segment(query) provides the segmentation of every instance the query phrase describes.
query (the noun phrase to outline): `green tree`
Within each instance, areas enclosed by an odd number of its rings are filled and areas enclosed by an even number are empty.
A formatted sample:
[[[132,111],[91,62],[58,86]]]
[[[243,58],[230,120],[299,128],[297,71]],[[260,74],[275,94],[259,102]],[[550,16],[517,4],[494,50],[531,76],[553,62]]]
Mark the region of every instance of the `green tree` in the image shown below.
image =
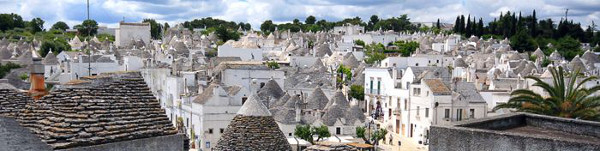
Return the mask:
[[[356,129],[356,133],[357,137],[363,139],[367,144],[371,144],[372,143],[368,140],[370,139],[367,139],[366,134],[366,128],[361,126],[358,126],[354,129]]]
[[[8,74],[12,69],[16,69],[21,68],[21,66],[17,64],[11,63],[13,62],[9,62],[5,64],[4,65],[0,64],[0,79],[3,78],[4,78],[4,76]]]
[[[216,28],[215,33],[219,39],[220,39],[224,42],[228,41],[229,40],[238,40],[240,38],[240,34],[236,31],[230,30],[223,26],[220,26]]]
[[[274,24],[273,23],[271,20],[267,20],[265,21],[261,24],[260,28],[263,33],[269,33],[275,31],[275,29],[276,25]]]
[[[54,29],[64,31],[70,28],[66,23],[62,21],[59,21],[55,23],[51,28],[52,29]]]
[[[359,39],[357,40],[356,40],[353,42],[357,45],[365,47],[365,42]]]
[[[348,84],[352,77],[351,69],[350,69],[342,64],[342,65],[339,66],[337,70],[338,75],[337,79],[337,83],[341,85],[338,85],[341,87],[342,84]]]
[[[317,142],[321,140],[322,138],[326,138],[331,136],[331,135],[327,126],[323,125],[317,127],[316,126],[312,128],[312,133],[316,135],[317,135],[317,140],[316,140]]]
[[[510,46],[514,49],[520,52],[529,51],[534,51],[537,47],[536,41],[524,30],[522,30],[510,38]]]
[[[96,34],[97,33],[98,25],[96,21],[94,20],[85,20],[81,23],[83,24],[75,25],[74,28],[78,30],[79,33],[85,36],[91,36]]]
[[[353,98],[357,99],[358,100],[364,100],[364,86],[362,85],[351,85],[349,95]]]
[[[33,32],[32,33],[40,32],[43,31],[44,27],[43,28],[44,21],[40,18],[33,18],[32,20],[27,23],[28,29],[29,29]]]
[[[15,28],[23,28],[25,27],[25,23],[20,15],[12,13],[10,14],[0,14],[0,30],[4,31],[9,30],[11,30]]]
[[[42,57],[45,57],[51,50],[56,54],[57,54],[63,51],[70,51],[71,49],[70,45],[66,42],[66,40],[57,38],[56,40],[49,40],[43,41],[41,46],[39,52]]]
[[[305,20],[305,24],[311,24],[309,25],[315,24],[316,20],[317,19],[313,16],[312,15],[308,16]]]
[[[556,48],[566,59],[570,60],[575,57],[575,56],[583,53],[581,49],[581,45],[580,42],[575,39],[570,37],[571,36],[566,36],[562,38],[561,38],[557,41]]]
[[[280,67],[278,63],[274,61],[268,61],[267,64],[268,67],[272,69],[279,69]]]
[[[169,29],[170,27],[170,26],[166,21],[163,26],[163,27],[165,31]]]
[[[295,132],[294,130],[294,135],[300,138],[310,142],[312,144],[314,144],[313,136],[315,135],[318,137],[317,138],[316,142],[320,141],[323,138],[330,137],[331,135],[329,131],[327,126],[323,125],[316,127],[318,126],[315,126],[311,128],[310,125],[296,125]]]
[[[581,76],[579,70],[567,74],[562,67],[558,67],[558,71],[556,68],[548,68],[553,76],[552,83],[548,83],[535,76],[527,76],[526,79],[530,79],[535,81],[533,86],[538,87],[548,94],[548,97],[546,97],[527,89],[519,89],[512,92],[511,97],[507,103],[498,105],[493,109],[495,110],[503,108],[511,108],[520,111],[538,114],[570,118],[600,121],[600,113],[598,109],[600,108],[600,96],[594,95],[600,89],[600,85],[596,85],[587,89],[584,84],[589,81],[597,80],[597,77],[593,76],[578,80]]]
[[[372,144],[379,144],[378,142],[384,138],[387,134],[388,133],[386,129],[381,128],[377,130],[371,135],[371,140],[374,140],[374,143]]]
[[[307,141],[311,143],[311,144],[314,143],[313,139],[312,135],[313,136],[310,125],[296,125],[296,127],[294,133],[295,136],[302,139]]]
[[[149,23],[151,28],[150,33],[151,31],[151,37],[154,39],[160,39],[162,34],[162,25],[158,23],[153,19],[145,19],[141,22],[145,23]]]

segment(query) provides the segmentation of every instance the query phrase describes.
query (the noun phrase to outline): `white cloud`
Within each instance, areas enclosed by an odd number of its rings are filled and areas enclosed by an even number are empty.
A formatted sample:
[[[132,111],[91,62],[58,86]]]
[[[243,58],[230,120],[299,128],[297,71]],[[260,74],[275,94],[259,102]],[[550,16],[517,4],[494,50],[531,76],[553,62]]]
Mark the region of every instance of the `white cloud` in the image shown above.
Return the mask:
[[[290,21],[297,18],[303,21],[307,15],[315,15],[317,19],[336,20],[358,16],[365,21],[373,14],[386,18],[407,14],[414,21],[435,21],[439,18],[444,22],[453,23],[457,15],[463,14],[478,17],[483,17],[485,21],[489,21],[506,11],[521,12],[525,15],[529,15],[535,8],[539,19],[550,18],[560,20],[564,15],[564,10],[569,9],[569,18],[586,25],[594,21],[598,22],[600,18],[600,0],[574,0],[570,1],[558,0],[462,0],[458,1],[442,0],[310,0],[303,1],[293,0],[91,0],[91,16],[102,25],[114,26],[124,17],[126,21],[140,21],[145,18],[153,18],[160,22],[168,22],[172,25],[176,23],[197,18],[212,17],[239,22],[250,22],[256,30],[262,22],[269,19],[277,23]],[[1,13],[16,13],[22,15],[25,21],[35,17],[40,17],[46,21],[45,27],[48,28],[57,21],[64,21],[72,26],[81,22],[85,17],[85,0],[0,0]]]

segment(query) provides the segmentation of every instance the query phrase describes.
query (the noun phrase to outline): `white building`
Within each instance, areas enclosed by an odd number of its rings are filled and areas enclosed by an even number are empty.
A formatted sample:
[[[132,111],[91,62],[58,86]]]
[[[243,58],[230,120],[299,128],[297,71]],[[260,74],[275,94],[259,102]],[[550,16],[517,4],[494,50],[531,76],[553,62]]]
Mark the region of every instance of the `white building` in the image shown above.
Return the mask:
[[[151,34],[150,32],[151,28],[149,23],[130,23],[120,22],[119,24],[119,28],[116,29],[115,34],[115,45],[118,47],[125,47],[130,46],[132,41],[142,40],[143,42],[148,43],[149,43],[151,38]]]

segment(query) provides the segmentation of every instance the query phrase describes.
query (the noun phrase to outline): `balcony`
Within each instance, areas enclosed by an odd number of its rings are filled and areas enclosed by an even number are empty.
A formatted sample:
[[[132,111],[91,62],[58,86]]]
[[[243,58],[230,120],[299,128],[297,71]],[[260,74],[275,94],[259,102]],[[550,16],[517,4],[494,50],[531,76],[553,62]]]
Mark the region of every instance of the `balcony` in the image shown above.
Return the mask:
[[[401,111],[399,110],[395,110],[391,113],[393,113],[393,115],[400,116],[401,115]]]

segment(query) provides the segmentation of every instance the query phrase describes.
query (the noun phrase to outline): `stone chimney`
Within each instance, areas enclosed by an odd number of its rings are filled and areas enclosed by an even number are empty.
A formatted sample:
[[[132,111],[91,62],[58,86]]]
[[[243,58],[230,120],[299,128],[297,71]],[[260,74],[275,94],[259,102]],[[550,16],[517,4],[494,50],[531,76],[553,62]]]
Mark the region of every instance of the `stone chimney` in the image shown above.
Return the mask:
[[[44,72],[44,66],[41,62],[42,58],[33,58],[33,63],[30,67],[30,77],[31,87],[29,91],[29,95],[36,100],[40,98],[48,93],[45,89]]]

